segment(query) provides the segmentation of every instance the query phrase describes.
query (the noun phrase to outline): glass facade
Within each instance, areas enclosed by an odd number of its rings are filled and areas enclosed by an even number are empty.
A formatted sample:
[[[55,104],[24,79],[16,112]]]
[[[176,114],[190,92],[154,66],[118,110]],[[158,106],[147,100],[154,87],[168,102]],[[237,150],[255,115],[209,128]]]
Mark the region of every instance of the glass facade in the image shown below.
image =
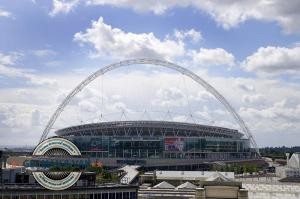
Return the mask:
[[[70,140],[78,147],[82,154],[90,157],[101,158],[151,159],[168,158],[182,159],[186,158],[191,159],[191,158],[210,159],[232,159],[247,158],[250,154],[250,145],[248,139],[239,139],[216,137],[177,137],[173,136],[163,137],[156,137],[146,136],[140,137],[118,136],[66,136],[65,138]]]
[[[84,156],[95,158],[102,158],[107,165],[118,165],[127,164],[150,165],[184,164],[186,159],[189,165],[194,158],[197,164],[206,161],[245,159],[255,158],[255,152],[251,149],[249,140],[243,138],[244,135],[237,130],[222,127],[178,122],[162,121],[113,121],[106,122],[86,124],[59,129],[55,133],[57,135],[70,140],[76,145]]]

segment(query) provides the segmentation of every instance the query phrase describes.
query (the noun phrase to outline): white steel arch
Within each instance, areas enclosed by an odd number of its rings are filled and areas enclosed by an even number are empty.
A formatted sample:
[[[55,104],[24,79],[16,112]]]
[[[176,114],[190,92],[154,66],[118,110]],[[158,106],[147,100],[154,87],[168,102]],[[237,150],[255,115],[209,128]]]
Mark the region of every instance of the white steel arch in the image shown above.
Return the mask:
[[[41,142],[46,139],[47,135],[49,134],[50,130],[58,117],[74,96],[83,89],[87,85],[98,77],[112,70],[125,66],[133,65],[138,64],[147,64],[165,67],[177,71],[182,74],[189,77],[206,89],[210,93],[221,103],[223,104],[226,109],[232,116],[239,125],[249,140],[252,145],[255,149],[258,155],[260,155],[259,152],[258,147],[255,141],[253,136],[245,123],[240,116],[222,95],[213,87],[205,81],[200,77],[191,71],[183,67],[173,63],[161,60],[156,59],[144,58],[141,59],[136,59],[126,60],[106,66],[98,70],[89,76],[73,89],[58,107],[54,113],[51,117],[46,126],[40,139],[40,143]]]

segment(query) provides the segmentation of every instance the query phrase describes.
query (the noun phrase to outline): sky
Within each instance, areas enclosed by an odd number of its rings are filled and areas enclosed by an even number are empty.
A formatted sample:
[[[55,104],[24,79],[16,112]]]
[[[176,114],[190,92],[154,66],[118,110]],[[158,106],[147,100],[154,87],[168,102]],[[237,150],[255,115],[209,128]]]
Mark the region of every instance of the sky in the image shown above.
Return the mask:
[[[151,58],[170,61],[190,70],[199,76],[221,93],[243,119],[251,131],[259,146],[300,146],[300,1],[296,0],[285,1],[277,0],[210,0],[173,0],[149,1],[125,0],[1,0],[0,5],[0,146],[20,146],[37,144],[48,121],[58,106],[71,91],[90,74],[107,65],[128,59]],[[99,77],[78,93],[71,101],[58,118],[51,131],[50,136],[58,129],[73,125],[94,122],[117,120],[154,119],[207,124],[239,129],[238,125],[222,105],[207,91],[189,78],[174,71],[157,66],[146,65],[135,65],[114,70]]]

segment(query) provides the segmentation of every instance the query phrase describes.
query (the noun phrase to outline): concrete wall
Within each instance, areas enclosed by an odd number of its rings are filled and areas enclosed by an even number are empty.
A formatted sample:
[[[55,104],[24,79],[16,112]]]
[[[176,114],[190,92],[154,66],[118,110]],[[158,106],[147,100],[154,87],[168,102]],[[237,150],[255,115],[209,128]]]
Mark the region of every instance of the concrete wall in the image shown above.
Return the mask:
[[[247,189],[248,191],[249,199],[300,199],[300,184],[273,184],[253,183],[243,183],[243,188]]]

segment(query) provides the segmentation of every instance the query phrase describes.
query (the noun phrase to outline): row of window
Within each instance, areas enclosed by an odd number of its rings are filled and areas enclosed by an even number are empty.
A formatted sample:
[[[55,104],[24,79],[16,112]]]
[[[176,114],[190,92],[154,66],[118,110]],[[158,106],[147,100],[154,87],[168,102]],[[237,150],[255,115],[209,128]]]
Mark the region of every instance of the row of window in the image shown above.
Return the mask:
[[[145,151],[138,150],[132,151],[126,150],[122,152],[117,152],[114,150],[107,152],[82,151],[82,155],[97,158],[131,158],[152,159],[156,159],[160,158],[167,159],[232,159],[249,158],[251,153],[249,152],[228,153],[216,152],[210,153],[212,152],[163,152],[155,150],[143,150]]]
[[[126,157],[126,153],[133,153],[129,150],[137,151],[141,151],[138,153],[144,153],[144,155],[138,155],[141,156],[145,156],[150,157],[146,153],[150,153],[150,156],[152,155],[151,150],[155,150],[159,153],[162,153],[164,151],[178,151],[187,152],[192,151],[203,152],[207,151],[214,152],[245,152],[249,151],[249,140],[218,140],[199,138],[178,138],[174,137],[162,138],[154,140],[124,140],[124,138],[106,137],[108,136],[100,137],[94,137],[88,136],[86,137],[66,137],[69,139],[82,151],[98,151],[96,152],[104,151],[116,151],[116,153],[122,153],[121,157]]]
[[[27,195],[21,194],[17,195],[11,194],[1,194],[1,199],[137,199],[137,192],[103,192],[105,193],[100,193],[76,194],[54,194],[56,193],[50,194],[37,194]]]

